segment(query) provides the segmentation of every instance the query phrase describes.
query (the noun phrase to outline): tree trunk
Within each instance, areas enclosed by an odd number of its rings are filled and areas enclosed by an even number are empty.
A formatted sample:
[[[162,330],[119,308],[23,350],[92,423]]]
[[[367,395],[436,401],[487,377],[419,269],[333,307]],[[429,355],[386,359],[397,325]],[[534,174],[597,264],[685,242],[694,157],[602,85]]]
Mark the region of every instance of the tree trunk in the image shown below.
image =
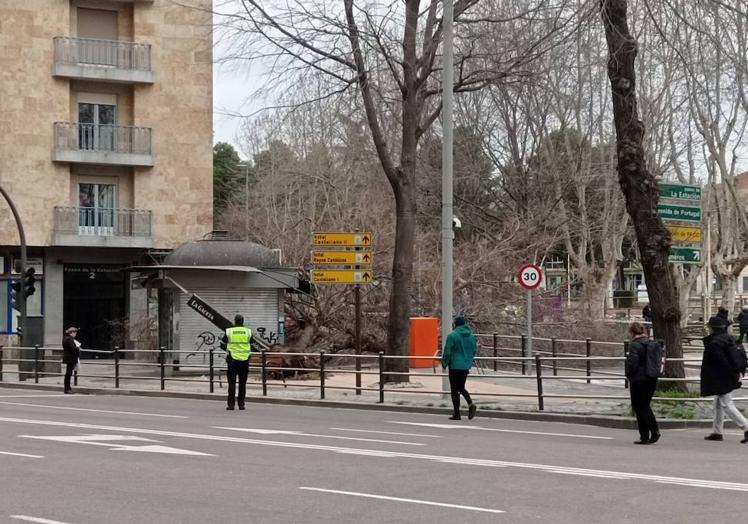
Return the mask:
[[[673,268],[674,272],[674,279],[678,288],[679,304],[679,308],[681,312],[681,327],[685,327],[689,319],[689,299],[693,288],[696,282],[697,278],[702,274],[698,271],[689,275],[684,278],[680,273]]]
[[[735,313],[736,290],[738,278],[734,273],[729,273],[721,275],[722,296],[721,301],[721,305],[727,309],[731,314]]]
[[[601,11],[609,53],[608,74],[611,85],[617,149],[619,182],[626,201],[626,206],[634,226],[653,316],[654,337],[664,340],[667,358],[682,358],[679,299],[677,289],[668,261],[670,237],[656,209],[659,198],[657,184],[653,175],[647,168],[643,146],[644,126],[639,117],[637,104],[635,68],[637,45],[629,30],[627,19],[627,0],[601,0]],[[665,372],[666,377],[684,378],[684,363],[668,361]],[[685,382],[672,382],[670,388],[686,390]]]
[[[392,271],[392,286],[390,296],[389,312],[390,312],[386,351],[388,355],[399,356],[408,356],[408,350],[411,289],[414,255],[416,216],[415,184],[413,182],[415,171],[412,178],[407,176],[401,178],[401,183],[395,191],[396,215],[396,235]],[[385,371],[407,373],[409,369],[409,360],[405,358],[385,359],[384,366]],[[385,382],[405,382],[409,380],[408,374],[398,375],[386,374],[384,378]]]
[[[585,281],[585,300],[590,318],[596,320],[600,320],[604,319],[605,309],[605,305],[607,298],[607,286],[596,281],[593,276],[590,275],[590,279]]]

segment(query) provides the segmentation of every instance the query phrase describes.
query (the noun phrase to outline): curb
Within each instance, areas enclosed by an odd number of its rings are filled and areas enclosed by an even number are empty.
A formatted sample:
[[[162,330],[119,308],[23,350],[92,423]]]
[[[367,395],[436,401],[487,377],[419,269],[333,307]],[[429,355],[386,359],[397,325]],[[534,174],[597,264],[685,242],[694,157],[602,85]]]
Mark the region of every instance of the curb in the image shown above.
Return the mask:
[[[632,417],[619,417],[599,415],[552,413],[543,412],[505,411],[482,409],[478,411],[481,418],[555,422],[595,426],[619,429],[636,429],[636,419]],[[365,404],[356,402],[325,400],[275,398],[272,397],[247,397],[247,403],[301,406],[378,411],[447,415],[451,414],[451,409],[422,406],[406,406],[394,404]],[[138,396],[142,397],[224,401],[225,394],[166,391],[138,390],[103,388],[76,387],[76,393],[85,394],[123,396]],[[712,421],[708,419],[687,420],[683,419],[658,419],[658,425],[663,429],[682,429],[711,427]],[[60,391],[60,385],[28,384],[0,382],[0,389],[6,388],[48,391]]]

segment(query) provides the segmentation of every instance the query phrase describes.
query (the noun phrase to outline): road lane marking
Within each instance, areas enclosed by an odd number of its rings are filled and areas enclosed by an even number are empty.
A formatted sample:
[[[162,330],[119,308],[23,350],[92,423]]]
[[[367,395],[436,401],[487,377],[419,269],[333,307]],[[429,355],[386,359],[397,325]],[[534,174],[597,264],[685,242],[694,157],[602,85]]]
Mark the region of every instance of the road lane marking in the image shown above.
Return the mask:
[[[19,520],[41,524],[69,524],[64,522],[34,517],[22,515],[11,515],[10,518],[14,519]]]
[[[215,426],[212,428],[219,429],[237,431],[267,435],[287,435],[307,437],[318,438],[325,438],[343,440],[367,442],[417,446],[423,446],[423,443],[408,442],[388,440],[378,439],[372,439],[353,437],[349,437],[334,435],[328,435],[307,433],[299,431],[276,430],[268,429],[242,428],[236,427],[225,427]]]
[[[211,454],[159,445],[159,441],[131,435],[97,435],[63,436],[47,436],[19,435],[20,438],[24,438],[55,441],[69,443],[75,443],[100,446],[105,446],[111,451],[129,451],[198,456],[216,456]],[[131,442],[148,442],[157,444],[137,445],[129,445],[117,443],[122,441]]]
[[[28,407],[47,408],[58,410],[70,410],[103,413],[140,416],[170,418],[177,418],[184,419],[189,417],[185,416],[161,414],[135,412],[121,411],[103,410],[88,408],[80,408],[63,406],[45,405],[0,401],[0,404],[12,405]]]
[[[376,434],[383,434],[399,436],[408,436],[426,438],[442,438],[436,435],[432,435],[409,433],[394,432],[384,431],[368,430],[349,428],[343,428],[331,427],[330,430],[342,431],[357,432]]]
[[[57,394],[34,394],[12,395],[0,395],[0,398],[38,398],[61,397],[65,397],[65,395],[61,393]]]
[[[356,492],[345,491],[308,487],[299,487],[300,490],[312,491],[326,493],[345,495],[367,498],[410,503],[433,506],[466,510],[491,513],[505,513],[504,511],[494,509],[435,502],[414,499],[394,497]]]
[[[19,453],[9,452],[0,451],[0,455],[16,456],[30,458],[44,458],[44,456],[35,455]]]
[[[141,428],[132,428],[31,419],[0,417],[0,422],[45,426],[79,428],[150,435],[246,444],[284,448],[323,451],[342,454],[383,458],[410,459],[438,463],[499,468],[513,468],[537,471],[582,476],[592,476],[612,479],[629,480],[638,480],[673,485],[748,492],[748,484],[732,482],[612,471],[495,460],[408,453],[404,452],[330,446],[325,445],[243,438],[217,435],[187,433]]]
[[[451,430],[456,429],[496,432],[551,436],[555,436],[590,439],[605,440],[614,440],[614,437],[560,433],[503,429],[489,428],[471,425],[444,424],[430,423],[424,423],[400,421],[387,421],[385,422],[393,424],[410,425],[424,427],[430,427],[442,429],[447,429]]]

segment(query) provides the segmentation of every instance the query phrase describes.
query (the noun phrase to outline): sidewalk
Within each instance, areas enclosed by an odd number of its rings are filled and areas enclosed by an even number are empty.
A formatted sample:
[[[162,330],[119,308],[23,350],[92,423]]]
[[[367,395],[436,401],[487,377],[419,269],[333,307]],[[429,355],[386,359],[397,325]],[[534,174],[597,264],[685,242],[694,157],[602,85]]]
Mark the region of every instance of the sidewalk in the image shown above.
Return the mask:
[[[623,380],[604,381],[594,376],[588,385],[583,372],[564,371],[564,376],[580,376],[572,379],[554,379],[549,370],[543,378],[544,411],[549,413],[630,416],[628,392],[623,385]],[[468,389],[481,409],[534,412],[538,411],[537,378],[499,370],[500,377],[474,370],[468,379]],[[410,382],[398,384],[385,384],[385,403],[403,406],[448,408],[452,405],[448,393],[441,394],[443,378],[429,368],[411,369]],[[363,370],[361,378],[361,395],[355,395],[355,376],[352,369],[330,369],[325,372],[325,400],[375,404],[379,401],[378,370]],[[318,371],[294,378],[287,378],[285,384],[279,380],[267,380],[268,398],[317,400],[322,397]],[[124,361],[120,371],[119,388],[123,390],[161,391],[159,368]],[[205,369],[182,370],[166,374],[165,392],[210,394],[209,371]],[[81,365],[81,375],[78,380],[78,388],[115,388],[113,361],[84,360]],[[34,384],[33,374],[26,382],[19,381],[17,366],[6,365],[3,370],[3,382],[9,384],[17,383]],[[263,396],[258,370],[251,370],[248,386],[248,396]],[[225,374],[216,371],[214,377],[214,395],[221,396],[226,394]],[[39,384],[62,387],[62,376],[39,376]],[[615,373],[615,369],[594,371]],[[566,398],[579,396],[604,398]],[[565,397],[553,398],[553,394]]]

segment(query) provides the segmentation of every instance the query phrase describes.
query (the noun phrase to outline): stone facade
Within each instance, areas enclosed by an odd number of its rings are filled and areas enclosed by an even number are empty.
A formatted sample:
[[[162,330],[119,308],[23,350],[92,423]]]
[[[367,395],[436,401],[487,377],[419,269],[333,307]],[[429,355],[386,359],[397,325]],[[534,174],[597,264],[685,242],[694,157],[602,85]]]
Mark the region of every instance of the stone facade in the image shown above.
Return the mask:
[[[105,348],[138,341],[139,335],[130,328],[116,333],[113,324],[127,322],[132,326],[148,310],[145,292],[136,276],[121,269],[150,260],[187,241],[202,238],[212,230],[212,0],[190,0],[188,8],[172,0],[132,1],[96,0],[0,0],[0,184],[13,199],[24,223],[30,261],[37,268],[37,291],[27,302],[29,316],[43,317],[43,344],[58,346],[65,325],[83,326],[80,337],[87,348]],[[12,261],[19,257],[19,241],[13,218],[4,200],[0,199],[0,339],[16,333],[17,312],[8,292],[15,277]],[[142,68],[143,56],[150,57],[150,69]],[[108,195],[94,206],[89,205],[101,193]]]
[[[78,183],[106,179],[117,184],[116,207],[153,210],[153,244],[155,248],[170,249],[185,241],[201,237],[212,229],[212,44],[210,0],[191,1],[200,9],[191,9],[167,0],[127,3],[102,0],[49,1],[45,0],[5,0],[0,5],[0,133],[0,183],[13,198],[24,222],[28,245],[49,246],[53,243],[54,206],[77,206]],[[76,36],[76,13],[78,8],[117,10],[119,40],[151,44],[155,83],[147,85],[127,85],[55,77],[51,74],[54,58],[53,37]],[[56,163],[51,160],[54,122],[77,122],[78,102],[88,94],[107,95],[117,102],[117,125],[151,127],[154,167],[121,167]],[[8,207],[3,204],[0,209],[0,245],[17,245],[18,239]]]

